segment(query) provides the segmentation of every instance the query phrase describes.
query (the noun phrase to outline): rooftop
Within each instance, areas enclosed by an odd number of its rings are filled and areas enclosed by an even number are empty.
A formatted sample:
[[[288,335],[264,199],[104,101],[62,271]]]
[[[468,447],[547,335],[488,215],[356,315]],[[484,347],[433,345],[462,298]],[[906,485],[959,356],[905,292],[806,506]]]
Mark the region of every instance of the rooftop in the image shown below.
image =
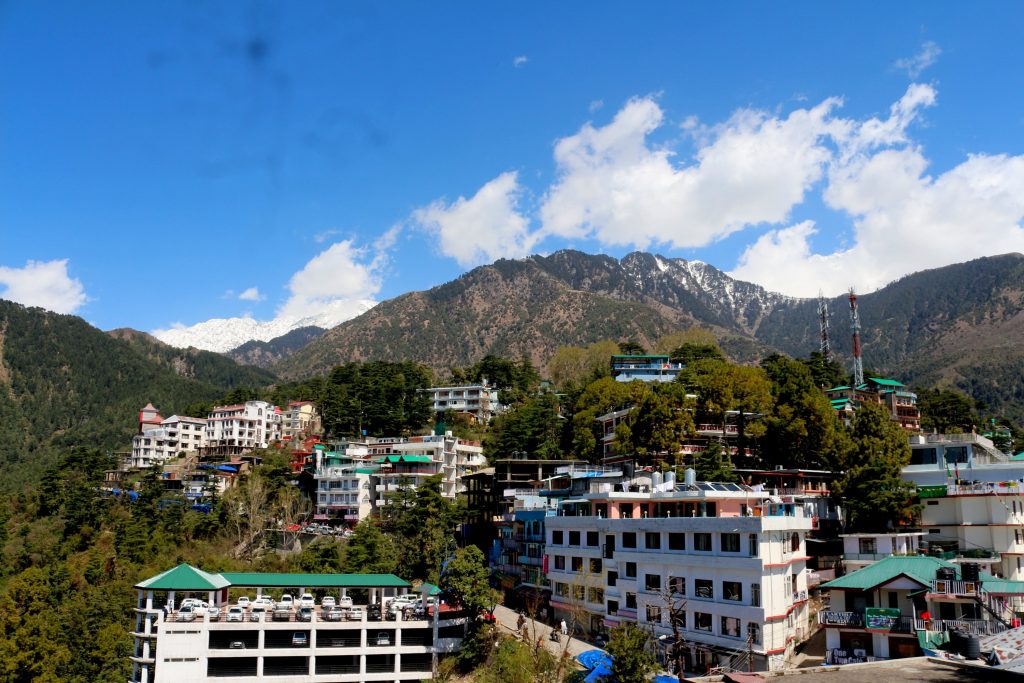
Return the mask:
[[[303,574],[240,572],[208,573],[184,563],[169,570],[136,584],[136,588],[148,590],[210,591],[231,587],[296,588],[406,588],[412,585],[393,574]]]

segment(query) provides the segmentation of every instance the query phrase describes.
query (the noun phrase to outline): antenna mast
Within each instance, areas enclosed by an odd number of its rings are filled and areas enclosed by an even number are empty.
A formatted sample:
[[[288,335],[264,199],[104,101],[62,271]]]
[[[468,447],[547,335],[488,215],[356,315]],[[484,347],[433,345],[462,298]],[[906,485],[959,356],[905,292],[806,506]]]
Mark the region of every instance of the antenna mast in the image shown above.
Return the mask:
[[[857,305],[857,297],[852,286],[849,292],[850,318],[851,318],[852,334],[854,389],[860,386],[864,382],[860,335],[861,329]]]
[[[818,311],[820,327],[820,352],[826,361],[831,361],[831,354],[829,336],[829,314],[827,301],[824,296],[822,291],[819,289],[818,306]]]

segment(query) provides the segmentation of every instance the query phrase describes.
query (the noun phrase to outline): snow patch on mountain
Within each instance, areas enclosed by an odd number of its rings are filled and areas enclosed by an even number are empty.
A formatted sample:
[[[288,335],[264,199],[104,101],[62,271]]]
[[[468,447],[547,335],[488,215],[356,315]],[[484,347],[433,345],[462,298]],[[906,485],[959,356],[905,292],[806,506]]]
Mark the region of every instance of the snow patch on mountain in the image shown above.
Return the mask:
[[[215,318],[189,326],[177,324],[167,329],[152,330],[152,335],[167,344],[181,348],[194,347],[199,349],[223,353],[236,348],[249,341],[269,341],[302,327],[314,326],[329,329],[370,310],[378,302],[371,300],[340,300],[332,302],[323,310],[314,315],[300,318],[287,316],[281,316],[264,322],[250,317]]]

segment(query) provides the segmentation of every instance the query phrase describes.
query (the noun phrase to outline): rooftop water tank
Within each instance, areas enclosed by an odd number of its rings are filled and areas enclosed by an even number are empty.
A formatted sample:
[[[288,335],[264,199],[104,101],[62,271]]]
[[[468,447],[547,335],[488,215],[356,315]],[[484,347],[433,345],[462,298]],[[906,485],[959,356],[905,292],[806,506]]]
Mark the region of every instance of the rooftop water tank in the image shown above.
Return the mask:
[[[686,468],[684,475],[684,481],[686,485],[691,486],[695,486],[697,481],[696,476],[695,470],[691,468]]]

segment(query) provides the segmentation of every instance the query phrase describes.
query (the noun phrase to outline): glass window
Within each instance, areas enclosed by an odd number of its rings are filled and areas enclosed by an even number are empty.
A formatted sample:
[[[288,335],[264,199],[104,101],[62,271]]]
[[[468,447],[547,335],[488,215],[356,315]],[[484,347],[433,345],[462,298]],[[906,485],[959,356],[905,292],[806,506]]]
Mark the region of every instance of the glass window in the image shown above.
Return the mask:
[[[617,614],[619,606],[618,600],[609,600],[607,604],[607,613],[613,616]]]
[[[595,547],[599,545],[599,533],[596,531],[588,531],[586,538],[586,545],[589,547]]]
[[[686,550],[685,533],[669,533],[669,550]]]
[[[713,581],[705,579],[697,579],[694,581],[695,593],[695,597],[703,599],[714,599]]]
[[[661,576],[653,574],[645,574],[645,588],[649,591],[660,591],[661,587]]]
[[[565,567],[565,556],[555,555],[554,558],[554,566],[556,570],[560,570],[564,571]]]
[[[602,571],[602,560],[599,558],[591,558],[589,562],[589,569],[590,573],[595,574],[600,574]]]
[[[723,581],[722,588],[723,586],[723,599],[731,601],[742,601],[742,585],[740,582],[730,581]]]
[[[760,643],[760,632],[759,625],[753,622],[749,622],[747,629],[748,637],[750,638],[751,642],[756,644]]]
[[[752,583],[751,586],[751,605],[756,607],[760,606],[761,601],[760,590],[760,583]]]
[[[562,545],[564,541],[564,534],[562,530],[554,530],[552,533],[552,545]]]
[[[635,610],[637,606],[636,598],[636,594],[627,592],[626,595],[626,608]]]
[[[654,532],[647,532],[645,535],[645,548],[655,550],[661,548],[661,534]]]
[[[581,535],[580,531],[569,531],[569,545],[575,547],[579,547]]]
[[[637,546],[636,534],[633,532],[626,532],[622,534],[622,548],[636,548]]]
[[[646,621],[653,623],[661,623],[661,608],[657,606],[647,605],[646,608]]]
[[[562,597],[568,597],[569,593],[569,585],[565,583],[555,582],[555,590],[556,594]]]
[[[721,616],[721,634],[724,636],[734,637],[736,638],[740,637],[740,622],[738,618],[733,617]]]
[[[586,587],[581,585],[573,585],[573,599],[581,601],[585,599],[585,595]]]
[[[607,583],[608,587],[615,587],[617,583],[618,573],[617,571],[609,571],[607,575]]]
[[[712,549],[711,533],[694,533],[694,549],[697,551],[706,552],[710,552]]]
[[[876,539],[874,538],[858,538],[859,548],[859,554],[877,554]]]
[[[759,557],[759,543],[757,534],[749,534],[748,539],[748,553],[750,557]]]
[[[578,572],[582,571],[583,565],[583,557],[571,557],[571,570],[574,572]]]
[[[725,533],[721,534],[722,552],[740,552],[740,535],[737,533]]]
[[[636,578],[637,574],[637,566],[635,562],[627,562],[625,570],[625,578]]]
[[[669,589],[673,594],[686,595],[686,578],[684,577],[673,576],[669,578],[669,584],[668,582]]]
[[[589,588],[588,597],[588,601],[592,603],[599,604],[604,604],[604,592],[602,588],[593,588]]]
[[[706,613],[694,612],[694,628],[697,630],[709,632],[712,630],[712,615]]]

